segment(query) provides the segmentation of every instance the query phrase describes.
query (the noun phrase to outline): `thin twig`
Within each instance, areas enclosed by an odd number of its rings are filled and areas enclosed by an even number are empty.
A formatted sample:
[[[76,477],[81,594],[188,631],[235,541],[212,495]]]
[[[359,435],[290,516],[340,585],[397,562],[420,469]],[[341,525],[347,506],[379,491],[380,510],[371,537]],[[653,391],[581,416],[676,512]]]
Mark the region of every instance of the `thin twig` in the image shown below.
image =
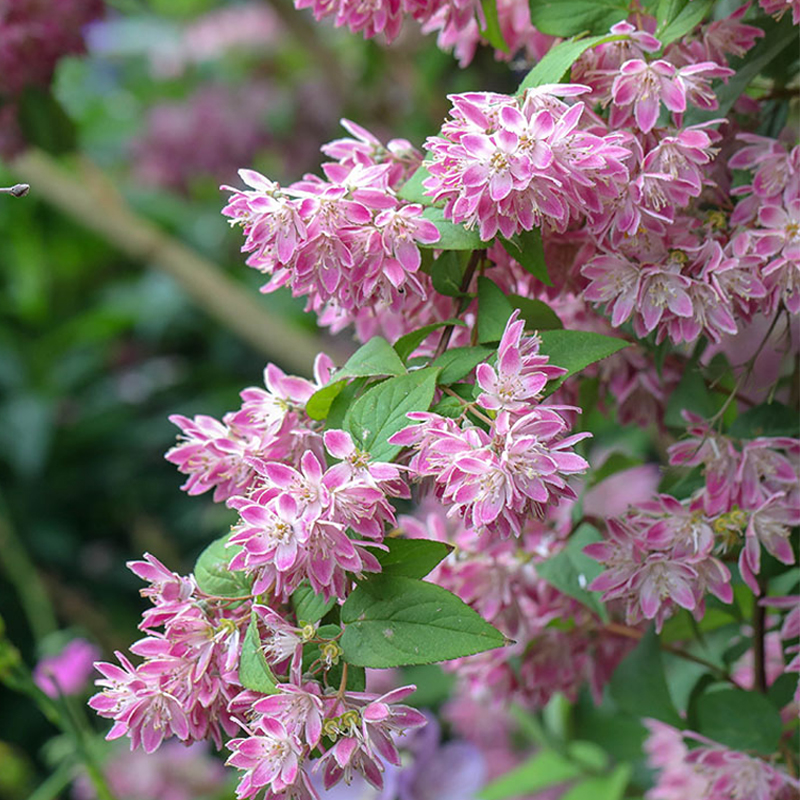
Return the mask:
[[[469,288],[478,265],[485,254],[485,250],[475,250],[472,254],[463,276],[459,289],[460,294],[466,294]],[[455,325],[452,324],[445,326],[432,360],[434,361],[445,352],[449,344]]]
[[[766,607],[759,602],[765,594],[761,589],[756,599],[753,612],[753,643],[754,665],[754,681],[753,690],[766,694],[768,688],[766,670],[765,634],[766,628]]]

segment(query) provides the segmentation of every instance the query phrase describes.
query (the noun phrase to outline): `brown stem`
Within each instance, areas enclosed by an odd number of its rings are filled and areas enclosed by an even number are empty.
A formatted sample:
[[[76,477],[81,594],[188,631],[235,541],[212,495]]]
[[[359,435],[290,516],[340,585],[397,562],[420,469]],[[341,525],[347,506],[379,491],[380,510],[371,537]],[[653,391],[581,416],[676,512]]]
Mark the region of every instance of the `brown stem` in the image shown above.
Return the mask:
[[[660,642],[660,648],[664,651],[672,654],[686,660],[702,665],[714,673],[722,679],[738,687],[739,686],[727,672],[716,665],[689,652],[682,649],[666,643]],[[603,627],[608,632],[629,638],[639,640],[644,636],[644,632],[638,629],[617,623],[612,622],[607,624]]]
[[[475,250],[472,254],[462,279],[459,289],[461,294],[465,294],[468,290],[478,265],[485,254],[485,250]],[[451,324],[445,327],[435,352],[432,360],[436,360],[448,347],[455,326]]]
[[[766,659],[765,647],[766,607],[759,602],[764,595],[763,588],[756,598],[753,615],[753,641],[754,663],[754,690],[766,694],[768,688],[767,683],[765,659]]]

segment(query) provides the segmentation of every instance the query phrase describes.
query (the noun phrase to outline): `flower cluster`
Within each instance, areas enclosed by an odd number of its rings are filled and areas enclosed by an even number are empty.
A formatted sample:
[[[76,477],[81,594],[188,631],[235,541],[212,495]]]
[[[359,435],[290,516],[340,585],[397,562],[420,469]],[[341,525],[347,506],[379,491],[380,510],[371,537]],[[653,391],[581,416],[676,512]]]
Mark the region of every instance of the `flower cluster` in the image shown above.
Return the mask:
[[[466,410],[460,421],[431,412],[415,412],[408,415],[415,423],[389,438],[391,443],[415,448],[409,466],[411,477],[433,479],[437,495],[443,503],[475,529],[489,531],[502,537],[519,536],[525,520],[531,516],[543,516],[545,507],[576,496],[565,478],[588,469],[588,463],[571,449],[589,434],[564,435],[569,427],[561,414],[563,407],[542,405],[538,401],[547,382],[563,374],[564,370],[548,365],[548,357],[538,355],[538,339],[524,336],[524,324],[515,312],[508,321],[499,345],[496,365],[483,364],[478,366],[478,385],[484,391],[475,402],[485,408],[498,411],[488,430],[466,421]]]
[[[728,748],[690,731],[681,731],[665,723],[650,719],[645,721],[650,733],[645,745],[650,764],[658,773],[656,785],[646,793],[647,800],[683,800],[690,797],[700,800],[733,800],[746,797],[752,800],[790,800],[800,787],[800,782],[765,761]],[[686,742],[687,738],[694,745],[691,750]]]
[[[308,296],[308,309],[319,312],[328,302],[347,311],[382,303],[397,309],[407,293],[425,296],[425,291],[417,276],[421,261],[419,246],[431,244],[440,238],[435,225],[423,217],[421,205],[402,203],[395,191],[420,159],[407,142],[392,141],[385,148],[364,130],[346,121],[342,124],[357,138],[333,142],[323,150],[339,160],[322,165],[327,181],[311,175],[284,188],[252,170],[240,170],[240,175],[251,190],[228,189],[233,193],[223,213],[231,218],[231,223],[241,225],[246,238],[243,250],[250,253],[248,265],[272,277],[262,290],[271,291],[288,284],[294,296]]]

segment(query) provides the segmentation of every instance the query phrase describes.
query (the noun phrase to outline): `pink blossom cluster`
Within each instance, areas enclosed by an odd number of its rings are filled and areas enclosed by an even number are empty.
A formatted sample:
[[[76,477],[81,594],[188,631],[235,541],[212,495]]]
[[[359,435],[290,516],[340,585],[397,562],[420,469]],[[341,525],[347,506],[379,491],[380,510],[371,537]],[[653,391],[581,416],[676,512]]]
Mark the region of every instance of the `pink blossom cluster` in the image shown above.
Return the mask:
[[[242,771],[236,795],[242,799],[262,795],[269,800],[284,800],[288,797],[317,800],[309,769],[321,772],[326,788],[359,774],[379,789],[386,763],[400,767],[400,758],[393,736],[426,724],[422,713],[398,703],[416,688],[410,685],[382,694],[349,691],[327,687],[327,674],[341,651],[332,639],[319,638],[316,625],[292,621],[286,608],[276,601],[275,608],[254,603],[255,594],[233,600],[203,593],[192,576],[182,577],[170,571],[151,554],[128,566],[150,584],[141,593],[153,602],[140,626],[147,636],[131,646],[131,652],[144,660],[136,667],[124,654],[116,653],[120,665],[98,662],[100,692],[91,699],[90,706],[101,716],[115,720],[107,739],[130,736],[131,746],[152,753],[171,737],[186,743],[211,738],[221,749],[224,735],[230,754],[227,764]],[[276,675],[286,676],[271,695],[243,688],[239,674],[246,626],[256,625],[260,653]],[[303,664],[304,645],[319,645],[318,667]]]
[[[759,600],[760,605],[789,611],[787,612],[777,637],[784,642],[794,642],[786,648],[786,653],[794,657],[783,667],[783,648],[779,647],[781,658],[781,665],[786,673],[800,673],[800,644],[796,641],[800,636],[800,594],[780,597],[773,596]],[[800,676],[794,696],[795,710],[800,715]]]
[[[431,176],[423,182],[433,203],[444,202],[445,217],[470,228],[477,226],[482,240],[489,241],[499,232],[507,238],[542,225],[564,231],[570,222],[600,211],[619,194],[629,175],[623,161],[630,153],[615,136],[611,136],[580,101],[570,105],[560,98],[574,98],[589,90],[575,83],[542,86],[517,97],[485,92],[450,96],[453,108],[439,135],[426,140],[430,158],[426,163]]]
[[[231,498],[228,504],[239,512],[239,520],[233,528],[229,543],[242,549],[230,560],[230,568],[254,578],[253,593],[269,591],[279,599],[286,599],[307,578],[313,589],[326,598],[346,596],[352,579],[347,575],[380,570],[379,563],[365,546],[382,543],[386,525],[395,523],[394,511],[387,497],[408,497],[408,488],[398,468],[391,464],[372,461],[368,454],[358,449],[347,432],[329,429],[323,436],[327,452],[339,462],[327,468],[313,452],[305,451],[297,469],[282,462],[251,460],[259,481],[247,495]],[[348,534],[348,528],[361,538],[353,539]]]
[[[481,416],[490,423],[488,429],[472,424],[467,417],[467,408],[459,420],[431,412],[413,412],[407,415],[414,423],[389,438],[390,443],[413,448],[414,453],[409,463],[410,476],[419,479],[432,478],[437,496],[450,509],[449,513],[463,518],[471,528],[504,537],[519,536],[526,520],[531,516],[543,517],[546,506],[557,504],[560,498],[576,498],[566,478],[589,468],[587,462],[573,451],[572,446],[590,434],[563,435],[569,430],[558,406],[538,403],[547,382],[563,374],[565,370],[548,364],[548,357],[539,355],[539,339],[524,336],[524,324],[516,310],[507,323],[498,348],[495,366],[485,362],[477,367],[477,382],[482,391],[476,405],[495,413],[493,417]]]
[[[690,797],[697,800],[737,800],[745,797],[749,800],[791,800],[800,788],[800,782],[766,761],[726,747],[691,731],[681,731],[660,721],[650,719],[645,721],[650,733],[644,745],[650,766],[657,771],[656,785],[645,794],[647,800],[685,800]],[[691,742],[691,750],[686,740]]]
[[[272,277],[262,290],[270,292],[288,284],[294,296],[308,296],[308,310],[319,311],[329,303],[348,311],[381,303],[398,310],[407,294],[425,296],[425,290],[417,275],[421,262],[420,245],[428,245],[440,239],[436,226],[422,216],[422,205],[401,202],[396,192],[420,159],[409,143],[398,139],[383,147],[370,133],[345,120],[343,124],[356,138],[334,141],[322,150],[338,159],[322,165],[327,181],[311,174],[285,188],[249,169],[239,172],[249,191],[225,187],[233,193],[223,213],[243,228],[248,265]]]
[[[57,3],[43,3],[38,0],[6,0],[0,7],[0,40],[4,44],[0,50],[0,94],[4,101],[0,110],[0,153],[9,158],[24,148],[24,141],[17,122],[18,107],[17,100],[26,87],[48,88],[51,82],[57,62],[65,55],[85,53],[83,28],[103,14],[105,4],[100,0],[62,0]]]
[[[757,576],[760,572],[762,547],[784,564],[793,564],[795,559],[789,539],[791,528],[800,524],[800,440],[788,437],[759,437],[743,441],[739,449],[730,437],[718,433],[696,416],[686,413],[689,422],[688,437],[669,449],[670,463],[686,467],[702,466],[706,484],[692,497],[692,507],[714,519],[712,523],[723,549],[742,543],[738,564],[742,577],[755,593],[759,593]]]
[[[181,429],[182,434],[177,445],[167,452],[166,458],[188,477],[182,488],[190,495],[197,495],[213,490],[214,502],[223,502],[236,495],[244,495],[258,480],[252,458],[297,464],[303,452],[322,454],[322,442],[311,421],[304,412],[305,404],[319,386],[327,382],[331,374],[332,362],[322,353],[315,362],[315,384],[302,378],[287,375],[274,364],[268,364],[264,371],[265,388],[251,387],[241,391],[242,405],[238,410],[225,414],[221,421],[207,415],[198,415],[193,420],[177,414],[169,419]]]
[[[95,665],[103,677],[96,682],[103,690],[91,699],[89,705],[101,716],[115,720],[107,739],[116,739],[126,735],[130,737],[132,749],[140,746],[147,754],[156,751],[164,740],[173,736],[186,743],[211,738],[220,749],[224,733],[231,736],[238,728],[227,707],[234,695],[242,636],[249,620],[249,610],[245,605],[234,608],[221,603],[207,602],[192,577],[182,577],[170,571],[154,556],[145,553],[144,560],[128,563],[129,568],[150,585],[141,591],[154,605],[144,613],[140,628],[146,635],[130,647],[131,652],[144,660],[137,667],[122,653],[116,653],[119,664],[99,663]]]
[[[800,2],[797,0],[759,0],[759,4],[767,14],[779,19],[790,9],[792,13],[792,21],[794,25],[800,25]]]

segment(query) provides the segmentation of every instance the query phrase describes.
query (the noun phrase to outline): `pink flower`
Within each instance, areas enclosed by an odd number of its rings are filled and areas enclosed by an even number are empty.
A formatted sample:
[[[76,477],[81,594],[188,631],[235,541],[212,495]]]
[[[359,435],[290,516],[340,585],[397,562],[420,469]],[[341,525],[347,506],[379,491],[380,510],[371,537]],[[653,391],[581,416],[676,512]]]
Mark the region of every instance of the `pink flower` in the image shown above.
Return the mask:
[[[657,60],[649,64],[640,59],[632,59],[622,64],[610,90],[614,108],[621,109],[634,105],[633,111],[637,126],[646,134],[655,126],[658,117],[661,101],[671,112],[682,113],[686,108],[686,89],[677,79],[677,71],[673,65],[663,60]],[[612,110],[611,124],[616,128],[620,114]]]
[[[82,691],[94,669],[94,662],[101,654],[96,646],[84,639],[73,639],[56,655],[40,659],[33,671],[33,679],[37,686],[49,696],[54,698],[61,694],[70,695]]]

